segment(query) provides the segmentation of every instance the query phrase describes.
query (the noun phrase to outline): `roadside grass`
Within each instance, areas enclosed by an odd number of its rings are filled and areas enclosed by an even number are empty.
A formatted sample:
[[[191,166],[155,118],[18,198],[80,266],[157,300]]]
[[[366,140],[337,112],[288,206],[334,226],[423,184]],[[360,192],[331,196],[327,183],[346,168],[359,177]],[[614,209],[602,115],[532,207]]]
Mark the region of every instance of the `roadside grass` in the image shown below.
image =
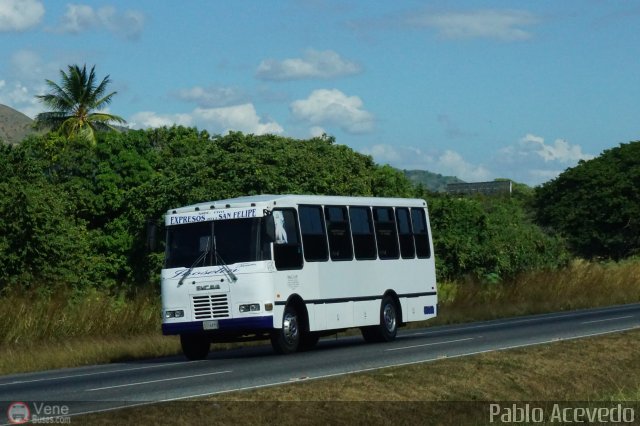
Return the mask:
[[[143,288],[133,296],[115,295],[95,290],[79,294],[63,291],[48,295],[35,292],[24,294],[18,292],[6,293],[0,297],[0,311],[4,314],[0,325],[0,374],[5,374],[55,368],[77,366],[180,354],[179,342],[176,338],[161,336],[161,304],[156,288]],[[439,310],[437,319],[421,323],[411,323],[410,327],[466,322],[530,314],[639,302],[640,298],[640,259],[618,262],[594,263],[575,261],[565,269],[559,270],[529,272],[507,281],[496,283],[484,283],[470,278],[455,282],[439,283]],[[211,350],[219,350],[243,344],[215,345]],[[357,334],[358,330],[350,330],[348,334]]]
[[[640,329],[632,331],[487,353],[461,358],[447,359],[316,380],[292,381],[288,385],[227,393],[194,400],[168,402],[79,417],[83,424],[106,424],[116,421],[120,423],[155,424],[162,419],[171,419],[172,424],[199,424],[207,420],[224,425],[247,424],[390,424],[489,424],[489,403],[500,403],[501,407],[519,406],[543,407],[548,420],[553,404],[557,403],[564,407],[615,407],[620,403],[635,410],[635,421],[640,414]]]
[[[440,307],[437,318],[426,323],[432,325],[487,320],[515,316],[553,312],[640,302],[640,260],[633,259],[620,262],[605,262],[599,263],[576,260],[564,269],[527,272],[501,283],[488,283],[470,278],[460,281],[439,283],[438,294]],[[421,328],[425,323],[414,323]]]
[[[119,337],[109,336],[79,337],[63,341],[36,342],[16,345],[3,345],[0,349],[0,374],[6,374],[90,365],[175,355],[181,352],[179,338],[163,336],[158,333],[144,335]]]

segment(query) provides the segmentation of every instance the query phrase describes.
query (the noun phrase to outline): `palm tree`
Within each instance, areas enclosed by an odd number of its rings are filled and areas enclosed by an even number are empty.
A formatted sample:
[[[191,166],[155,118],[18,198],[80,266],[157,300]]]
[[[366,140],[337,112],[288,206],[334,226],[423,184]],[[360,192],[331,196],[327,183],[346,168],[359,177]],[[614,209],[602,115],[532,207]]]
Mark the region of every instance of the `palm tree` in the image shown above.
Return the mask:
[[[78,65],[68,65],[68,74],[61,70],[61,86],[50,80],[45,81],[50,90],[48,94],[35,96],[52,111],[39,113],[35,119],[37,127],[58,130],[65,135],[71,138],[84,138],[95,144],[95,132],[111,129],[116,130],[109,123],[127,123],[124,119],[116,115],[110,114],[100,111],[111,102],[112,98],[117,92],[104,94],[110,81],[108,75],[97,85],[94,65],[88,74],[85,64],[81,69]]]

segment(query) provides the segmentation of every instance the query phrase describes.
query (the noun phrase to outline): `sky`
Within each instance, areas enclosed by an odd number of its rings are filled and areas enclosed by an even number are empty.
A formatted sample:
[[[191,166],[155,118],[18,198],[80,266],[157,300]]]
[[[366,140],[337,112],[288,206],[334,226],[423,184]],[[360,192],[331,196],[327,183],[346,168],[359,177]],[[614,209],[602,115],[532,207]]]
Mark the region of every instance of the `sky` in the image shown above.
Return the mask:
[[[437,1],[259,0],[227,1],[189,0],[182,1],[116,0],[67,2],[56,0],[0,0],[0,102],[33,117],[44,109],[35,96],[47,93],[46,78],[59,83],[60,72],[72,64],[94,66],[99,79],[110,75],[110,89],[117,92],[107,110],[124,118],[133,129],[177,124],[191,126],[217,134],[238,131],[305,139],[325,133],[359,152],[372,156],[376,162],[404,169],[423,169],[473,182],[505,178],[535,186],[554,178],[561,172],[622,143],[640,140],[640,2],[636,0]]]

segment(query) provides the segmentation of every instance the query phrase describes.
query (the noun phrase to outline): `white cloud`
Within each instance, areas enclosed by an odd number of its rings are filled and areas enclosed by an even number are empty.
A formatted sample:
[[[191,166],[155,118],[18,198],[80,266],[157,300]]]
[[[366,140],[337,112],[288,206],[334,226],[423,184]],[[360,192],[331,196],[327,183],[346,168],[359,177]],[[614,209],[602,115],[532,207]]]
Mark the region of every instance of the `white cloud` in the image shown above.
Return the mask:
[[[360,151],[364,154],[372,156],[378,163],[398,164],[402,162],[401,154],[393,147],[389,145],[385,144],[377,144],[370,147],[365,148]]]
[[[262,61],[259,65],[256,74],[257,77],[264,80],[286,80],[309,79],[318,78],[325,79],[347,75],[352,75],[361,72],[361,66],[354,62],[344,59],[337,53],[331,50],[319,51],[310,49],[306,51],[303,58],[292,58],[279,61],[275,59],[267,59]]]
[[[336,125],[344,131],[348,133],[364,133],[371,132],[374,127],[374,116],[363,108],[363,102],[358,96],[348,96],[336,89],[320,89],[312,92],[307,99],[298,100],[291,103],[290,108],[293,115],[296,119],[302,120],[314,125]]]
[[[410,170],[414,169],[419,170],[426,170],[448,176],[455,176],[461,179],[469,182],[486,181],[492,179],[493,173],[482,165],[476,165],[466,160],[458,153],[452,150],[438,151],[428,154],[423,152],[421,149],[407,146],[397,147],[386,144],[378,144],[361,150],[362,153],[372,156],[376,162],[383,163],[387,163],[397,168]]]
[[[437,158],[438,169],[445,171],[442,173],[444,174],[456,176],[466,181],[485,181],[490,179],[491,172],[481,165],[474,165],[466,161],[461,155],[454,151],[447,150]]]
[[[129,125],[134,128],[151,128],[176,125],[191,126],[193,121],[192,117],[188,114],[159,114],[149,111],[144,111],[134,114],[128,121]]]
[[[530,12],[517,10],[476,10],[478,11],[461,12],[425,13],[414,15],[407,19],[408,24],[419,27],[426,27],[436,29],[442,37],[450,39],[468,39],[479,38],[494,39],[504,41],[517,41],[530,39],[532,34],[522,28],[538,23],[538,18]]]
[[[20,82],[14,82],[8,83],[4,81],[0,81],[0,103],[8,106],[21,112],[29,117],[33,118],[40,112],[42,112],[42,106],[35,97],[39,93]]]
[[[283,132],[283,128],[275,121],[262,122],[261,118],[258,116],[254,106],[251,102],[246,104],[219,108],[195,108],[194,113],[195,117],[214,127],[215,129],[222,130],[222,133],[226,133],[231,130],[238,130],[246,133],[261,134],[278,134]]]
[[[556,139],[553,144],[545,144],[544,138],[531,134],[527,134],[519,141],[520,155],[536,154],[546,162],[553,161],[567,164],[570,163],[575,163],[580,160],[586,160],[594,158],[595,156],[583,153],[580,145],[573,145],[562,139]]]
[[[237,104],[245,99],[245,95],[238,89],[226,87],[211,87],[205,88],[197,86],[191,88],[179,90],[176,94],[178,98],[185,101],[194,102],[199,106],[205,108],[227,106]]]
[[[96,9],[88,5],[76,4],[68,4],[66,12],[59,24],[53,31],[63,33],[79,33],[93,29],[100,30],[105,30],[122,37],[132,40],[138,39],[144,27],[145,15],[141,12],[132,10],[128,10],[119,14],[113,6],[107,6]]]
[[[253,104],[249,103],[230,107],[212,108],[196,108],[191,113],[171,114],[159,114],[147,111],[134,114],[128,122],[133,128],[149,128],[174,125],[195,126],[207,129],[213,133],[226,133],[230,131],[241,131],[245,133],[262,134],[278,134],[283,132],[283,128],[275,121],[264,121],[258,116]]]
[[[323,127],[319,126],[312,126],[309,130],[311,137],[319,137],[327,133],[325,129]]]
[[[513,144],[499,150],[493,160],[494,166],[500,169],[501,177],[507,177],[517,181],[526,183],[530,185],[537,185],[556,177],[566,168],[575,166],[579,160],[591,160],[594,156],[583,152],[580,145],[570,143],[563,139],[557,139],[552,143],[546,143],[543,137],[528,133]]]
[[[44,15],[45,9],[41,2],[36,0],[0,0],[0,32],[7,31],[24,31],[38,24]]]

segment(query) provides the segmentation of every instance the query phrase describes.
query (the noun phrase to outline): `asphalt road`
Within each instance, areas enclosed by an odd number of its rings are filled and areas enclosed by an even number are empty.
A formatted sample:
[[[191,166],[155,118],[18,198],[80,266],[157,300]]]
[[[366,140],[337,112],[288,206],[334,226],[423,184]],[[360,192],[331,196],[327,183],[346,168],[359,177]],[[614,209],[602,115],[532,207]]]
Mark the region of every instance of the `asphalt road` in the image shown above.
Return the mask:
[[[6,376],[0,376],[0,424],[7,424],[7,407],[13,402],[20,401],[31,405],[44,402],[50,405],[65,405],[72,414],[98,411],[154,402],[189,398],[335,376],[387,367],[434,361],[444,357],[458,357],[493,351],[640,328],[640,303],[613,307],[512,318],[508,319],[420,329],[401,330],[395,342],[378,344],[365,344],[361,337],[323,338],[314,351],[284,356],[275,355],[268,344],[209,354],[208,360],[188,362],[183,357],[170,357],[147,360]]]

